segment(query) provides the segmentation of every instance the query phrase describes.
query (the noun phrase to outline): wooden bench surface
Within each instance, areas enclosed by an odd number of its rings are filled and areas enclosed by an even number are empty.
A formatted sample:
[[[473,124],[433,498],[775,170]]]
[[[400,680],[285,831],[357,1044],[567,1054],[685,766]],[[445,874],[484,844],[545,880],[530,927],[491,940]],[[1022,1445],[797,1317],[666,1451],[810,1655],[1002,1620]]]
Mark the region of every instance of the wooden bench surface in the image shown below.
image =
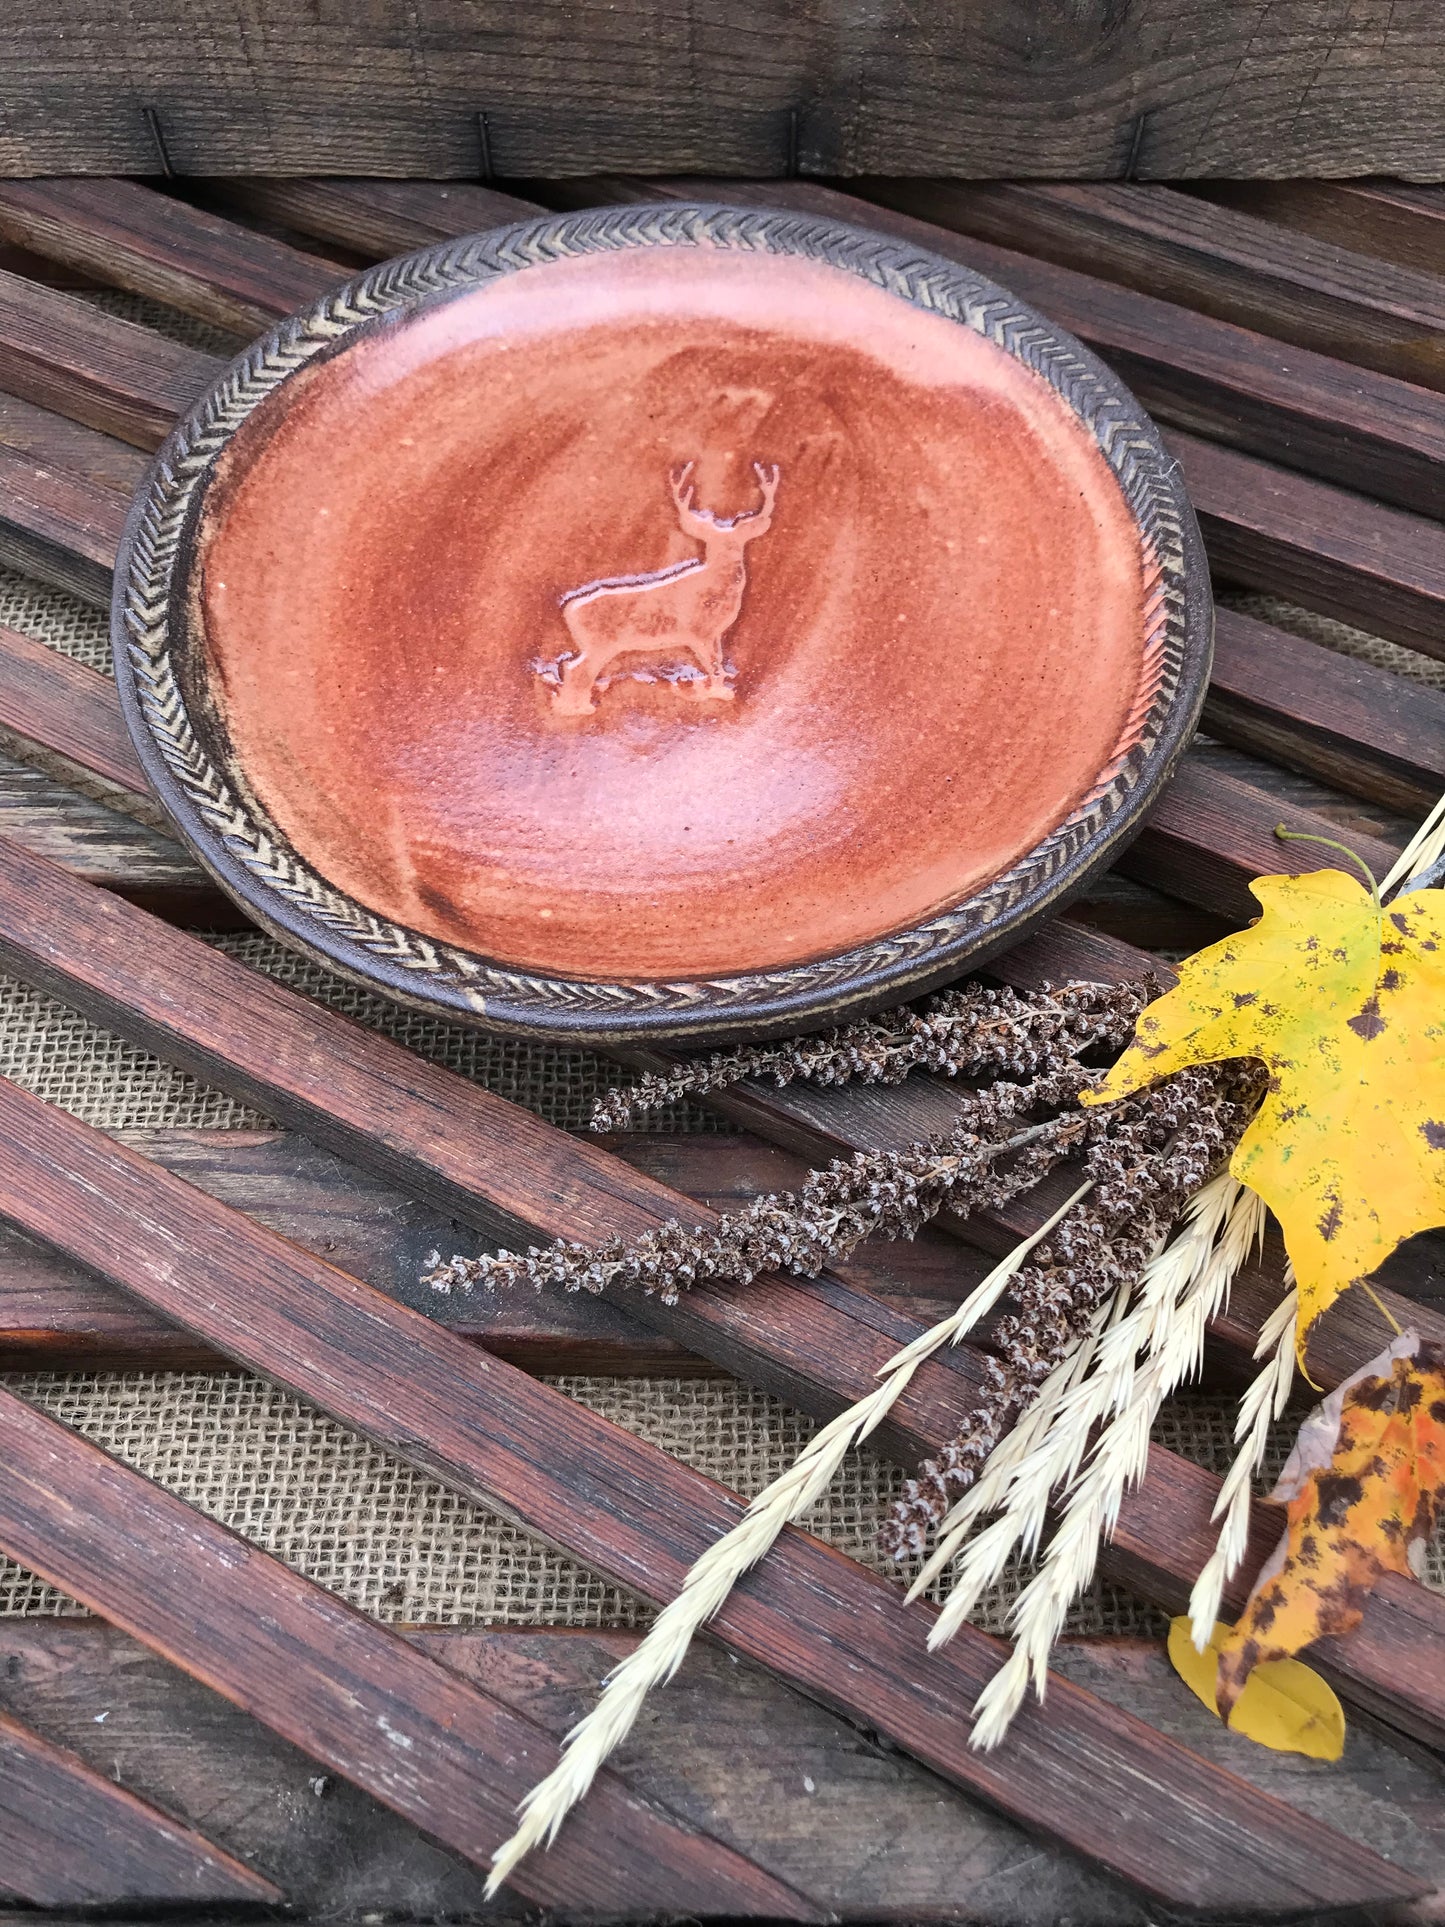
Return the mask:
[[[583,1142],[272,983],[186,933],[238,921],[166,830],[123,733],[109,682],[15,631],[0,629],[0,959],[10,971],[275,1117],[285,1131],[141,1134],[120,1149],[1,1084],[0,1352],[9,1367],[252,1364],[651,1597],[666,1598],[730,1498],[523,1377],[536,1370],[734,1372],[823,1417],[865,1390],[878,1366],[1050,1207],[1051,1187],[1001,1213],[858,1256],[815,1284],[771,1278],[737,1297],[700,1287],[682,1301],[437,1301],[415,1284],[422,1254],[458,1217],[485,1239],[629,1232],[795,1181],[805,1161],[948,1127],[957,1094],[925,1077],[890,1090],[745,1087],[716,1101],[743,1136]],[[1274,593],[1432,658],[1445,658],[1445,539],[1438,518],[1445,417],[1439,205],[1425,189],[1394,203],[1378,259],[1348,187],[1261,199],[1130,188],[968,186],[874,180],[846,194],[811,182],[566,181],[517,195],[461,183],[222,179],[164,194],[130,181],[0,181],[0,455],[0,560],[103,606],[127,500],[149,451],[222,361],[87,300],[87,286],[124,288],[241,335],[307,302],[358,264],[549,206],[692,194],[788,205],[892,230],[1005,281],[1112,361],[1159,418],[1190,483],[1219,585]],[[1305,1799],[1286,1767],[1167,1704],[1156,1653],[1074,1654],[1047,1702],[994,1757],[967,1750],[968,1703],[996,1648],[979,1634],[920,1664],[925,1617],[859,1568],[793,1532],[718,1622],[722,1639],[772,1669],[781,1761],[838,1713],[928,1763],[944,1806],[995,1870],[1016,1824],[1073,1844],[1106,1871],[1054,1854],[1025,1896],[986,1917],[1042,1918],[1063,1893],[1077,1918],[1119,1904],[1121,1876],[1170,1904],[1310,1910],[1407,1898],[1440,1881],[1445,1849],[1412,1808],[1432,1770],[1417,1746],[1445,1743],[1444,1602],[1412,1582],[1387,1581],[1357,1634],[1318,1656],[1377,1752]],[[1007,980],[1139,974],[1150,947],[1190,947],[1252,915],[1249,877],[1281,866],[1274,825],[1345,837],[1380,871],[1445,783],[1445,693],[1224,609],[1205,729],[1137,841],[1068,914],[992,967]],[[661,1904],[711,1911],[919,1915],[957,1893],[935,1843],[880,1903],[855,1850],[790,1799],[779,1827],[754,1809],[644,1847],[622,1799],[614,1912]],[[174,1587],[135,1588],[118,1562],[152,1502],[15,1409],[16,1443],[71,1468],[0,1508],[0,1544],[39,1563],[72,1511],[109,1492],[87,1532],[66,1539],[64,1582],[184,1670],[226,1690]],[[1107,1557],[1113,1575],[1176,1610],[1207,1548],[1215,1478],[1156,1447]],[[51,1635],[10,1621],[13,1747],[90,1798],[97,1760],[38,1689]],[[948,1437],[979,1380],[981,1353],[970,1345],[922,1370],[879,1444],[907,1464]],[[335,1909],[338,1890],[307,1883],[278,1833],[209,1823],[186,1865],[245,1863],[313,1913]],[[229,1719],[263,1723],[386,1800],[385,1753],[260,1693]],[[576,1437],[561,1466],[469,1436],[414,1380],[422,1356],[479,1414],[503,1384],[516,1429]],[[181,1767],[130,1786],[129,1845],[96,1864],[98,1902],[145,1899],[132,1874],[152,1810],[191,1808],[196,1790]],[[1269,1249],[1210,1333],[1216,1382],[1238,1382],[1280,1283],[1280,1252]],[[1445,1336],[1440,1240],[1400,1252],[1385,1276],[1397,1310]],[[52,1650],[122,1696],[138,1650],[89,1626]],[[698,1741],[663,1781],[634,1747],[617,1778],[697,1821]],[[1311,1358],[1329,1383],[1364,1357],[1371,1315],[1347,1300],[1324,1326]],[[419,1842],[369,1889],[378,1906],[477,1889],[433,1877]],[[161,1220],[209,1285],[188,1297],[145,1244]],[[303,1339],[302,1278],[336,1309]],[[375,1657],[367,1680],[403,1700],[405,1667]],[[532,1646],[545,1671],[582,1646],[552,1634]],[[578,1904],[567,1859],[547,1893],[564,1915]],[[257,1564],[248,1584],[257,1611],[284,1581]],[[374,1351],[342,1307],[361,1306],[392,1350]],[[893,1837],[886,1801],[867,1826],[885,1860]],[[454,1842],[475,1858],[476,1833],[455,1801]],[[268,1741],[255,1739],[245,1769],[264,1785]],[[476,1639],[503,1674],[519,1647]],[[374,1404],[385,1359],[394,1410]],[[1356,1823],[1363,1783],[1379,1827]],[[1257,1508],[1260,1550],[1279,1528]]]

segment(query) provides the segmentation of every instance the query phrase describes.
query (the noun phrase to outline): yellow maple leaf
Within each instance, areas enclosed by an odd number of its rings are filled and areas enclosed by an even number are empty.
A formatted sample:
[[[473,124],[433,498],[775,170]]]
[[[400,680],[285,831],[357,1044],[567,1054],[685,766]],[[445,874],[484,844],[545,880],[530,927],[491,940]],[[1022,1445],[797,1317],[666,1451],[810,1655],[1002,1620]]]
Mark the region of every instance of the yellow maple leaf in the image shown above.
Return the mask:
[[[1264,912],[1253,926],[1201,951],[1180,966],[1178,985],[1142,1013],[1132,1045],[1085,1102],[1112,1102],[1188,1065],[1239,1057],[1260,1058],[1271,1073],[1268,1094],[1233,1155],[1230,1171],[1265,1200],[1281,1224],[1300,1292],[1300,1361],[1310,1325],[1348,1285],[1371,1274],[1404,1238],[1445,1222],[1445,889],[1424,889],[1405,895],[1383,910],[1355,878],[1332,868],[1295,876],[1263,876],[1250,885]]]

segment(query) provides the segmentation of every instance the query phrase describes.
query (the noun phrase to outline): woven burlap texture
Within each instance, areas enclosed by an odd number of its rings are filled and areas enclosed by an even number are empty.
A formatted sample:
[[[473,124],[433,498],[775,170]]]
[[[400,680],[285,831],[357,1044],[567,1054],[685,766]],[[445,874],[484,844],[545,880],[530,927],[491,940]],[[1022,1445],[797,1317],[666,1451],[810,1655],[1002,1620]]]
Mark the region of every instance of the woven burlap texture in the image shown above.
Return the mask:
[[[10,1384],[117,1455],[342,1596],[387,1620],[424,1623],[483,1621],[579,1626],[628,1625],[646,1621],[645,1606],[525,1533],[477,1509],[287,1394],[245,1374],[126,1374],[20,1375]],[[62,1003],[13,980],[0,978],[0,1072],[105,1130],[256,1126],[264,1117],[81,1018]],[[584,1126],[596,1093],[620,1080],[616,1067],[587,1053],[523,1045],[432,1022],[341,982],[265,937],[230,936],[216,940],[226,952],[570,1129]],[[721,1380],[558,1380],[563,1391],[711,1476],[750,1495],[785,1468],[814,1430],[809,1420],[747,1387]],[[104,617],[71,598],[0,569],[0,619],[99,670],[111,667]],[[821,1536],[872,1565],[878,1521],[902,1475],[868,1453],[848,1462],[807,1524]],[[1236,598],[1237,605],[1330,647],[1426,682],[1445,682],[1445,669],[1388,643],[1265,598]],[[1233,1410],[1212,1400],[1188,1397],[1171,1401],[1156,1430],[1161,1443],[1217,1470],[1228,1463]],[[1162,1616],[1123,1592],[1096,1581],[1071,1616],[1070,1630],[1158,1633]],[[0,1615],[73,1612],[74,1604],[27,1572],[0,1561]],[[979,1623],[1000,1630],[1022,1577],[1016,1568],[982,1604]],[[704,1111],[684,1105],[657,1121],[662,1128],[718,1128]],[[172,331],[200,346],[217,347],[182,321]],[[106,305],[132,315],[119,296]],[[155,320],[143,305],[132,318]]]

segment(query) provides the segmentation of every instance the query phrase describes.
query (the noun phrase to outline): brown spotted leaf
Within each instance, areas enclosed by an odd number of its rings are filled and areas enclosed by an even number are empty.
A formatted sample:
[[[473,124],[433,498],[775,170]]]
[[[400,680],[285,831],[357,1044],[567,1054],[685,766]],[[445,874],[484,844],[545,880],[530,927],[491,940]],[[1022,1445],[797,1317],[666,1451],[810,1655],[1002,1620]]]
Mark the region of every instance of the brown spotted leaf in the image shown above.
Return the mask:
[[[1116,1100],[1188,1065],[1237,1057],[1259,1058],[1271,1072],[1268,1096],[1235,1152],[1231,1172],[1263,1197],[1280,1222],[1300,1288],[1300,1359],[1310,1325],[1346,1286],[1372,1273],[1402,1240],[1445,1221],[1445,890],[1408,893],[1381,912],[1358,880],[1328,868],[1299,876],[1260,877],[1251,886],[1264,911],[1256,925],[1196,954],[1180,967],[1178,986],[1143,1012],[1134,1043],[1086,1101]]]
[[[1288,1501],[1285,1539],[1263,1569],[1243,1614],[1221,1648],[1215,1691],[1219,1710],[1226,1719],[1256,1665],[1295,1654],[1319,1638],[1347,1633],[1359,1623],[1364,1597],[1385,1571],[1408,1573],[1421,1557],[1445,1498],[1445,1350],[1408,1332],[1339,1389],[1301,1427],[1300,1442],[1273,1495]]]

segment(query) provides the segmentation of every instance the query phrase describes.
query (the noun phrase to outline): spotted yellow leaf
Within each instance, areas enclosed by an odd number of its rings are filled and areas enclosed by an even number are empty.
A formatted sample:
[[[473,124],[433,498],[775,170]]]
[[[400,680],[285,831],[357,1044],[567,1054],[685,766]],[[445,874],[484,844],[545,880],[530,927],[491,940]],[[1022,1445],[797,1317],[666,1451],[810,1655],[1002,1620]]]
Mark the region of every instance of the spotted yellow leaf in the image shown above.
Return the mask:
[[[1215,1695],[1225,1713],[1264,1664],[1284,1658],[1324,1637],[1347,1635],[1360,1623],[1365,1598],[1385,1573],[1418,1574],[1445,1501],[1445,1347],[1424,1341],[1411,1329],[1399,1335],[1382,1355],[1343,1383],[1301,1426],[1296,1446],[1271,1497],[1287,1505],[1285,1535],[1261,1571],[1236,1626],[1220,1647]]]
[[[1301,1661],[1291,1658],[1264,1662],[1254,1668],[1233,1705],[1227,1722],[1231,1730],[1273,1749],[1331,1761],[1342,1756],[1346,1728],[1341,1703],[1324,1679]],[[1217,1622],[1204,1653],[1195,1651],[1189,1616],[1172,1619],[1168,1639],[1168,1655],[1177,1673],[1210,1711],[1220,1717],[1215,1698],[1216,1675],[1220,1654],[1232,1631],[1224,1622]]]
[[[1253,926],[1197,953],[1180,967],[1178,985],[1142,1013],[1133,1043],[1087,1101],[1116,1100],[1186,1066],[1237,1057],[1260,1058],[1271,1073],[1268,1095],[1234,1153],[1230,1170],[1264,1199],[1280,1222],[1300,1289],[1300,1363],[1309,1327],[1345,1287],[1373,1272],[1402,1240],[1445,1221],[1445,889],[1410,892],[1381,910],[1363,884],[1339,870],[1325,869],[1298,876],[1263,876],[1250,885],[1264,912]]]

